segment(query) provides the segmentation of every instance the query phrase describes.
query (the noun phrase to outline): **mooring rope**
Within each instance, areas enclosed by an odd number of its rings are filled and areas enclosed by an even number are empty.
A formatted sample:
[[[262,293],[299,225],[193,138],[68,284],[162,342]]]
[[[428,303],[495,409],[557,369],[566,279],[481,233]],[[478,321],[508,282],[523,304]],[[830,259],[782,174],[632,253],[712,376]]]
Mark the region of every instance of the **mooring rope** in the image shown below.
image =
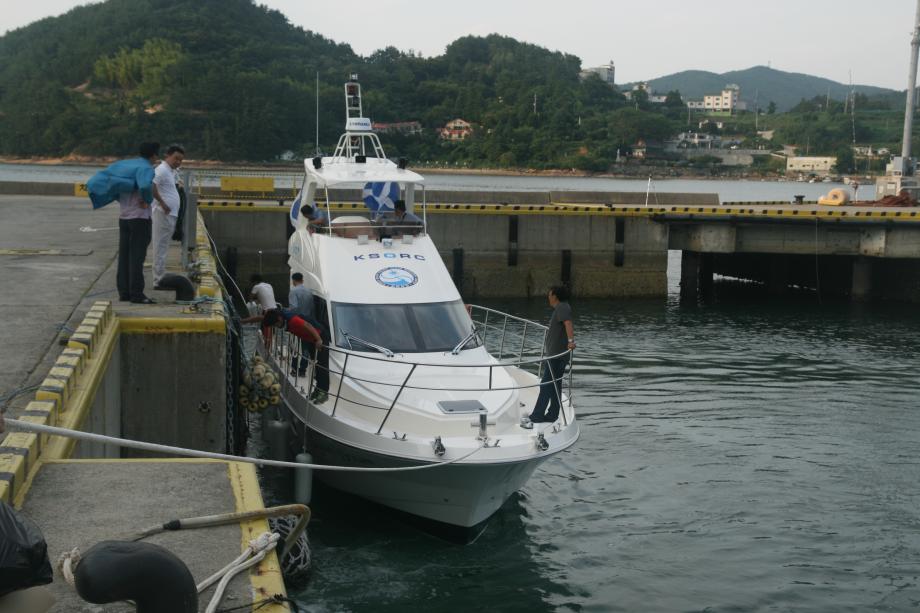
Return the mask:
[[[80,440],[160,453],[190,457],[249,463],[261,466],[269,466],[285,468],[308,468],[316,470],[325,470],[347,472],[403,472],[434,468],[459,462],[468,458],[482,448],[477,447],[467,454],[454,459],[416,466],[398,467],[362,467],[313,464],[255,458],[210,452],[120,438],[62,428],[12,419],[5,419],[5,425],[12,430],[59,436]]]

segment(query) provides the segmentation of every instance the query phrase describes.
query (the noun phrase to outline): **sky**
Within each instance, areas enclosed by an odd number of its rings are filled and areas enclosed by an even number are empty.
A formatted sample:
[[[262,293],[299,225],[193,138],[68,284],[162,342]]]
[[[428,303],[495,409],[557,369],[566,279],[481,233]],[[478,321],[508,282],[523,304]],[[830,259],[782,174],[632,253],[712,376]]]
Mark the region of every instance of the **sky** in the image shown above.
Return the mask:
[[[739,0],[717,3],[710,0],[469,0],[448,3],[441,0],[351,0],[350,5],[340,1],[255,0],[284,13],[292,24],[314,31],[337,42],[346,43],[363,56],[388,45],[427,56],[441,55],[449,43],[464,35],[500,34],[580,57],[584,68],[615,62],[617,83],[647,80],[690,69],[720,73],[760,65],[828,78],[843,83],[851,82],[902,90],[907,88],[910,42],[917,4],[910,0]],[[59,15],[88,0],[0,0],[0,33],[20,27],[40,18]]]

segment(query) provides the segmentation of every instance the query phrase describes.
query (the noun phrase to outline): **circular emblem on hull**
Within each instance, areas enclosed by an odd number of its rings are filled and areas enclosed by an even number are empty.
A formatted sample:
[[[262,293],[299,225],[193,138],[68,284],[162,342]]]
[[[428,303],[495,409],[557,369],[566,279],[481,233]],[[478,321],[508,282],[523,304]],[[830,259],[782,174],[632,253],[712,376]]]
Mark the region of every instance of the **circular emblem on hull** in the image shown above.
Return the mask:
[[[418,282],[418,278],[416,274],[406,268],[398,267],[390,267],[379,270],[374,277],[378,283],[387,287],[402,288],[413,286]]]

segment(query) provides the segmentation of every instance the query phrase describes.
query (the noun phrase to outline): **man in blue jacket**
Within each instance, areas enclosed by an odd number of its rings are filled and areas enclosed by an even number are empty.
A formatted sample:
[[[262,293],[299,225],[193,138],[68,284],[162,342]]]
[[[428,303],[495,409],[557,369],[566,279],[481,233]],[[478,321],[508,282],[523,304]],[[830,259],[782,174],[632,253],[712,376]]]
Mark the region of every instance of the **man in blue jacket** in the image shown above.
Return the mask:
[[[87,183],[87,189],[95,210],[118,199],[121,209],[119,221],[119,247],[117,277],[117,287],[120,300],[140,304],[150,304],[155,302],[144,294],[145,283],[143,273],[143,264],[152,234],[151,205],[155,196],[152,187],[155,167],[159,160],[159,144],[149,142],[140,144],[138,158],[119,161],[93,176]]]

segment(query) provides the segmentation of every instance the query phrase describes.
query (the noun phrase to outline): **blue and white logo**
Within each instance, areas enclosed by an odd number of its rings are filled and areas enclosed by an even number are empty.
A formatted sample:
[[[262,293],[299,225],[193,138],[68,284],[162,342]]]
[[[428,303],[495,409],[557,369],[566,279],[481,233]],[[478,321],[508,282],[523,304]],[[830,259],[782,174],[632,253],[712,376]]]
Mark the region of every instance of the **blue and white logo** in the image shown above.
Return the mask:
[[[405,288],[415,285],[418,281],[417,275],[408,269],[400,267],[390,267],[379,270],[374,277],[378,283],[387,287],[400,288]]]

